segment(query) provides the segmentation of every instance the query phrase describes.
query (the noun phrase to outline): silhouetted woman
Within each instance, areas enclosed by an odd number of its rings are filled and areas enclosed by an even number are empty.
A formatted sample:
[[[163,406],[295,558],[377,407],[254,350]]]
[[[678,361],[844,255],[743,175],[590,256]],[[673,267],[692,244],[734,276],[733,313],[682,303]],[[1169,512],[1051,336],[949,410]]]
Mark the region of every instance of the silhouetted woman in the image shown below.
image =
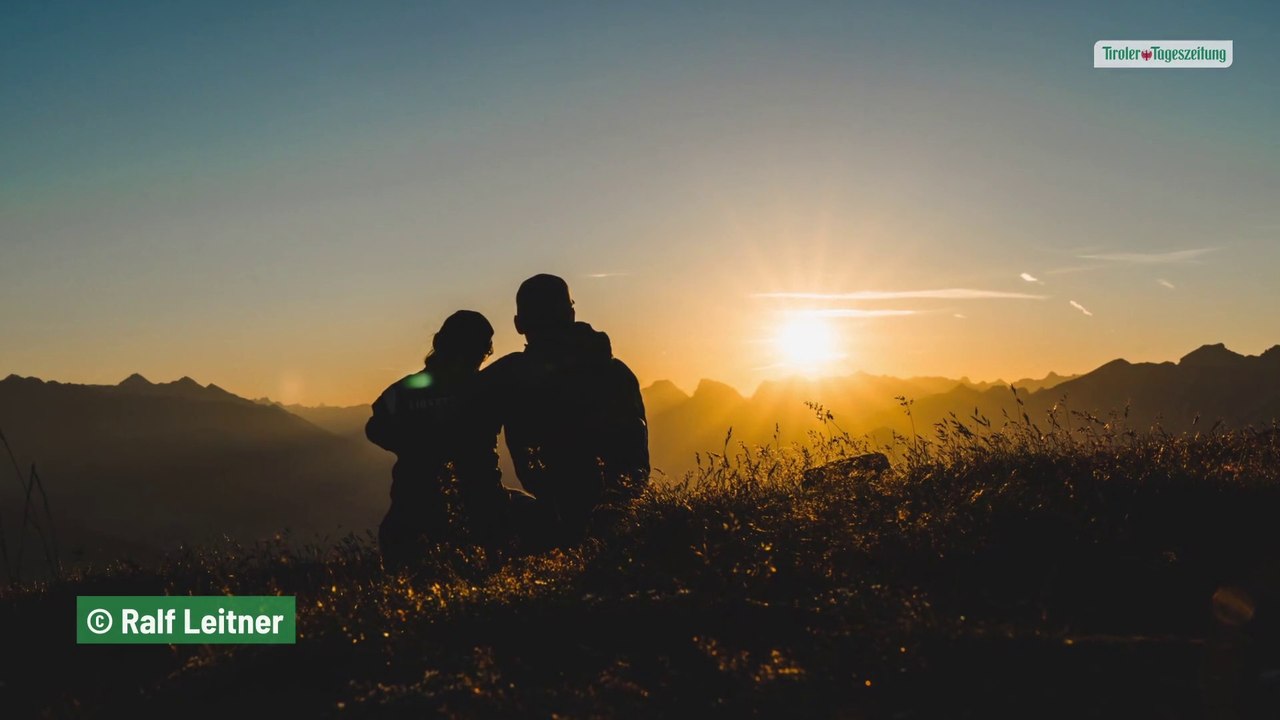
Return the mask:
[[[421,560],[424,549],[432,543],[447,542],[486,544],[495,540],[507,495],[501,486],[496,447],[498,427],[477,407],[475,389],[480,365],[492,352],[493,327],[482,314],[462,309],[447,318],[434,337],[422,371],[403,378],[386,389],[373,405],[373,414],[365,429],[369,440],[398,456],[393,471],[390,509],[379,527],[379,542],[385,565],[395,568],[412,566]]]

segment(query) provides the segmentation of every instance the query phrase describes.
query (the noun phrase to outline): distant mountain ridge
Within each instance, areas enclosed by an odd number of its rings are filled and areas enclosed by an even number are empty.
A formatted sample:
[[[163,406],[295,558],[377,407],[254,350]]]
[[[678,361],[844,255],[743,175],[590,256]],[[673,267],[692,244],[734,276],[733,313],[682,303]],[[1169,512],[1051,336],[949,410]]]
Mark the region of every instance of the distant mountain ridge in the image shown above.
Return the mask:
[[[802,442],[822,425],[806,403],[818,403],[834,414],[839,427],[856,435],[872,435],[882,441],[892,432],[930,434],[932,425],[954,414],[963,419],[979,414],[999,423],[1004,417],[1019,418],[1022,411],[1039,423],[1053,406],[1100,415],[1128,412],[1129,427],[1145,430],[1157,425],[1172,433],[1220,423],[1226,427],[1261,426],[1280,420],[1280,344],[1256,356],[1244,356],[1216,343],[1199,347],[1176,362],[1134,364],[1118,359],[1080,376],[1056,375],[1014,381],[1022,407],[1008,385],[936,377],[898,378],[860,373],[845,377],[814,380],[798,378],[764,382],[749,398],[720,383],[704,379],[692,395],[680,402],[665,383],[649,413],[652,452],[655,465],[676,476],[688,469],[694,452],[722,449],[728,429],[732,426],[734,443]],[[910,419],[896,397],[912,400]],[[655,392],[656,384],[643,390],[647,405]]]
[[[364,438],[364,428],[372,413],[371,405],[367,404],[351,406],[330,406],[326,405],[310,406],[299,404],[283,404],[266,397],[253,401],[260,404],[278,407],[336,435],[347,437]]]
[[[364,442],[338,437],[279,407],[265,406],[186,377],[170,383],[153,383],[135,373],[117,385],[77,385],[11,375],[0,382],[0,424],[24,467],[35,462],[45,482],[67,556],[118,557],[122,548],[136,558],[175,548],[177,543],[224,536],[250,541],[290,527],[302,537],[371,527],[384,507],[390,456]],[[0,484],[0,512],[23,506],[15,483]]]
[[[247,403],[251,402],[214,384],[202,385],[188,376],[166,383],[153,383],[139,373],[133,373],[116,385],[104,385],[63,383],[53,380],[44,380],[34,377],[27,377],[11,374],[0,382],[13,385],[38,386],[85,389],[107,393],[140,395],[163,396],[215,401]]]

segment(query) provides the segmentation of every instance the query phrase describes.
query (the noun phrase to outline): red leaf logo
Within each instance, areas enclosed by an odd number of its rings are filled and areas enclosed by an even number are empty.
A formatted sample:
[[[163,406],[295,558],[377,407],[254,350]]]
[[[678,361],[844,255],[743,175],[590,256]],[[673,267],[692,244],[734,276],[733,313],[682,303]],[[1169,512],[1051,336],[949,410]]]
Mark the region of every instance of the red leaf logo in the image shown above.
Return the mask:
[[[1153,53],[1149,50],[1141,51],[1140,55],[1145,62],[1151,59]]]

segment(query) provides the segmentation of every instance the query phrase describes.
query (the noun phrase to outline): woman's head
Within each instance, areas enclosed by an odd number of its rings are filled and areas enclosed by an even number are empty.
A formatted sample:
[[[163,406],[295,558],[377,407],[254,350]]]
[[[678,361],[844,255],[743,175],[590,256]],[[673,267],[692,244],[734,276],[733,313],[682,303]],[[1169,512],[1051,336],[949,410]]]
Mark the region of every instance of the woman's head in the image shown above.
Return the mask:
[[[442,366],[473,371],[478,369],[480,365],[492,352],[492,339],[494,331],[488,320],[480,313],[468,310],[459,310],[448,317],[433,337],[432,348],[425,361],[428,367]]]

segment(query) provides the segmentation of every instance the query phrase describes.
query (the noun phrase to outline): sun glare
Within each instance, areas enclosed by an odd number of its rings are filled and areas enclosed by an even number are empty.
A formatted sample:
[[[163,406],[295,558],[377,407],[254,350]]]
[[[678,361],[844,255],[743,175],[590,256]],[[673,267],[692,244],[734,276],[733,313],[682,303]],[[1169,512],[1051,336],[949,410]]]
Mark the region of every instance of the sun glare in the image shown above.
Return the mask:
[[[822,318],[802,316],[794,316],[787,318],[779,328],[775,338],[776,349],[780,357],[781,365],[788,369],[806,374],[817,374],[830,369],[833,362],[842,357],[839,350],[836,333],[830,322]]]

